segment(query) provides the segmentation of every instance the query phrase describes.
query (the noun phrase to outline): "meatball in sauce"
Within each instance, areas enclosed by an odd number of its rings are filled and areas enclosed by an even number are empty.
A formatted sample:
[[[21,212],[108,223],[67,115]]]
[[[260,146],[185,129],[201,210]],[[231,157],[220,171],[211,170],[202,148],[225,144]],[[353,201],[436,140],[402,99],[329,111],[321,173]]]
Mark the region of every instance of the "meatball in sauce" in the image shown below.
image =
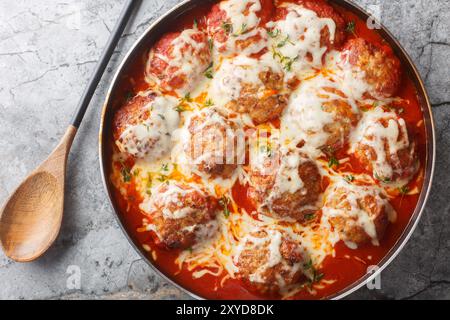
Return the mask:
[[[168,249],[188,249],[199,243],[212,237],[217,231],[218,226],[215,220],[217,211],[219,207],[217,200],[209,195],[204,191],[189,185],[174,183],[168,185],[164,183],[157,188],[148,201],[141,204],[141,209],[150,218],[149,230],[153,231],[156,236],[156,242],[161,246]]]

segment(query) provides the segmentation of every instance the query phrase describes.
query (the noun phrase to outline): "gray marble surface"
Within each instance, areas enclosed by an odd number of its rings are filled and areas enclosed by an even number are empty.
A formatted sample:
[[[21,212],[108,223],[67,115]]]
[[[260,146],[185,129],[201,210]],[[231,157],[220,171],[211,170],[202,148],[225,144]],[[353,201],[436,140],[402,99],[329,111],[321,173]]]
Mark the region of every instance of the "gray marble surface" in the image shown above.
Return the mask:
[[[42,161],[61,137],[122,7],[124,0],[1,0],[0,8],[0,203],[4,200],[26,174]],[[176,299],[189,297],[152,272],[133,250],[119,228],[114,218],[101,182],[97,148],[100,111],[106,90],[114,72],[127,50],[151,21],[171,8],[178,0],[144,0],[141,8],[124,35],[96,93],[74,145],[70,158],[65,215],[61,234],[49,252],[39,261],[27,264],[13,263],[0,252],[0,299],[34,299],[39,298],[88,299]],[[371,299],[450,298],[450,101],[450,39],[450,0],[417,1],[357,0],[364,7],[379,6],[383,23],[389,28],[407,50],[418,67],[424,79],[432,101],[437,133],[437,150],[436,173],[431,196],[422,219],[412,238],[399,256],[382,274],[380,290],[361,289],[348,298],[353,299]]]

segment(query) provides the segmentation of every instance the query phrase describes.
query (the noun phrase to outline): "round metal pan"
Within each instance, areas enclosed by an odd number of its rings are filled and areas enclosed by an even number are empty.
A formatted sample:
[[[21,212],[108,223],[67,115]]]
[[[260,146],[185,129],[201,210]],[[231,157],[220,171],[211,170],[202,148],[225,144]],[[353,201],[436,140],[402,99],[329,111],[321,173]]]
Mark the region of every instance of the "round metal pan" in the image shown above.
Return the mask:
[[[113,194],[113,187],[109,178],[110,174],[111,136],[112,138],[111,128],[112,120],[117,106],[114,100],[114,93],[119,86],[121,75],[125,74],[139,54],[150,47],[166,32],[175,24],[178,18],[201,5],[205,5],[205,0],[187,0],[177,5],[150,25],[140,38],[136,41],[124,58],[115,75],[108,91],[102,113],[99,134],[99,155],[102,178],[115,215],[129,242],[147,263],[162,277],[193,297],[199,299],[203,298],[186,289],[181,285],[172,280],[170,276],[161,272],[148,258],[141,245],[133,238],[131,230],[127,230]],[[412,234],[418,223],[426,203],[430,190],[434,171],[435,155],[435,138],[434,125],[431,107],[423,82],[417,70],[409,56],[400,44],[386,28],[381,25],[377,32],[389,43],[400,60],[406,73],[412,80],[416,88],[419,101],[423,113],[427,140],[424,184],[416,207],[407,226],[396,243],[379,263],[377,271],[366,275],[347,287],[327,298],[332,299],[341,299],[357,290],[377,276],[400,252]],[[371,16],[359,6],[345,0],[330,0],[328,1],[352,12],[365,21]],[[215,0],[206,0],[211,2]]]

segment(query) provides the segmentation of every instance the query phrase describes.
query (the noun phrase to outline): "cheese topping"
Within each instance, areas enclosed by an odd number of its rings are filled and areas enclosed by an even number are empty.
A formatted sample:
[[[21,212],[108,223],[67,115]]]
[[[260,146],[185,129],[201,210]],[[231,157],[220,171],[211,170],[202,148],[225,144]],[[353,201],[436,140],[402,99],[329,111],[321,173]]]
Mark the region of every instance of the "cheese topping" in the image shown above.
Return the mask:
[[[179,114],[173,109],[177,103],[176,99],[169,97],[157,97],[154,101],[150,102],[146,107],[151,113],[149,119],[135,125],[129,125],[120,136],[116,143],[120,151],[128,153],[138,158],[144,158],[149,161],[157,160],[161,158],[170,151],[172,146],[171,141],[171,133],[178,127],[179,119]]]
[[[149,214],[150,214],[161,209],[164,218],[169,219],[179,219],[184,218],[198,210],[197,208],[186,207],[181,199],[189,193],[187,192],[192,192],[192,190],[186,190],[175,184],[172,184],[166,187],[168,188],[162,192],[158,189],[154,190],[154,195],[140,205],[141,210]],[[175,210],[171,210],[170,208],[176,208]]]
[[[333,20],[329,18],[319,18],[315,12],[295,4],[287,3],[280,6],[287,8],[288,14],[284,20],[274,21],[267,24],[268,28],[274,30],[271,32],[276,34],[272,48],[272,55],[277,56],[280,62],[289,62],[289,68],[285,63],[285,68],[297,72],[303,72],[312,67],[319,68],[322,66],[322,59],[328,47],[321,46],[321,31],[326,27],[328,28],[331,40],[333,42],[336,26]]]
[[[207,41],[198,41],[200,31],[196,29],[185,29],[182,33],[171,42],[171,49],[168,55],[158,54],[151,50],[148,63],[152,62],[153,58],[156,57],[162,60],[168,65],[166,69],[172,79],[178,77],[185,80],[185,84],[180,88],[173,88],[166,84],[168,90],[175,90],[181,97],[193,90],[203,75],[211,60]],[[147,82],[161,84],[160,79],[152,74],[150,64],[147,67]],[[201,36],[206,39],[206,36],[202,35]]]
[[[235,33],[244,31],[248,29],[253,29],[259,25],[260,19],[257,14],[261,9],[261,4],[259,0],[228,0],[220,3],[220,9],[224,10],[228,19],[229,19],[232,26],[232,29]]]
[[[373,168],[374,176],[378,177],[382,180],[391,180],[395,171],[389,159],[395,163],[399,163],[398,154],[399,151],[410,146],[405,120],[397,116],[394,112],[386,112],[380,106],[375,109],[365,112],[357,128],[352,132],[351,139],[351,147],[350,152],[354,152],[359,145],[365,145],[371,148],[376,153],[376,159],[373,160]],[[369,154],[369,159],[371,158]]]
[[[375,186],[359,186],[350,184],[343,180],[339,180],[327,192],[327,199],[332,199],[331,202],[337,204],[331,207],[327,201],[322,209],[323,214],[322,218],[327,219],[338,216],[343,217],[348,225],[360,228],[370,237],[372,244],[378,246],[379,242],[376,226],[374,221],[377,216],[369,213],[361,205],[361,200],[368,196],[377,203],[370,207],[374,210],[386,210],[389,221],[394,222],[396,218],[395,212],[390,205],[388,201],[381,197],[383,191]],[[356,244],[345,238],[343,239],[350,248],[357,248]]]
[[[269,71],[276,72],[281,72],[276,64],[269,58],[257,60],[257,59],[247,57],[244,55],[240,55],[233,58],[224,59],[215,75],[208,95],[213,99],[217,106],[224,106],[228,103],[241,97],[242,92],[246,85],[249,85],[260,89],[259,94],[263,95],[264,85],[260,78],[260,73]]]

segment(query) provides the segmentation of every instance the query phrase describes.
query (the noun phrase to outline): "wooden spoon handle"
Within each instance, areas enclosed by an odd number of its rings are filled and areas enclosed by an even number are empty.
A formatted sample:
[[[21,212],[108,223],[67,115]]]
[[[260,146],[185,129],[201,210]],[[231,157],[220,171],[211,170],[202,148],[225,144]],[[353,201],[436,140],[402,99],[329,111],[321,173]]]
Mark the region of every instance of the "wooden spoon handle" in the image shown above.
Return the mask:
[[[45,161],[41,165],[37,170],[45,170],[51,172],[59,181],[60,179],[64,180],[65,170],[70,149],[72,145],[74,139],[78,129],[71,124],[66,131],[59,144]]]
[[[88,106],[105,70],[121,36],[128,22],[135,7],[139,4],[141,0],[128,0],[111,35],[99,61],[93,75],[80,100],[77,111],[72,121],[72,125],[77,128],[78,128],[82,121]]]

